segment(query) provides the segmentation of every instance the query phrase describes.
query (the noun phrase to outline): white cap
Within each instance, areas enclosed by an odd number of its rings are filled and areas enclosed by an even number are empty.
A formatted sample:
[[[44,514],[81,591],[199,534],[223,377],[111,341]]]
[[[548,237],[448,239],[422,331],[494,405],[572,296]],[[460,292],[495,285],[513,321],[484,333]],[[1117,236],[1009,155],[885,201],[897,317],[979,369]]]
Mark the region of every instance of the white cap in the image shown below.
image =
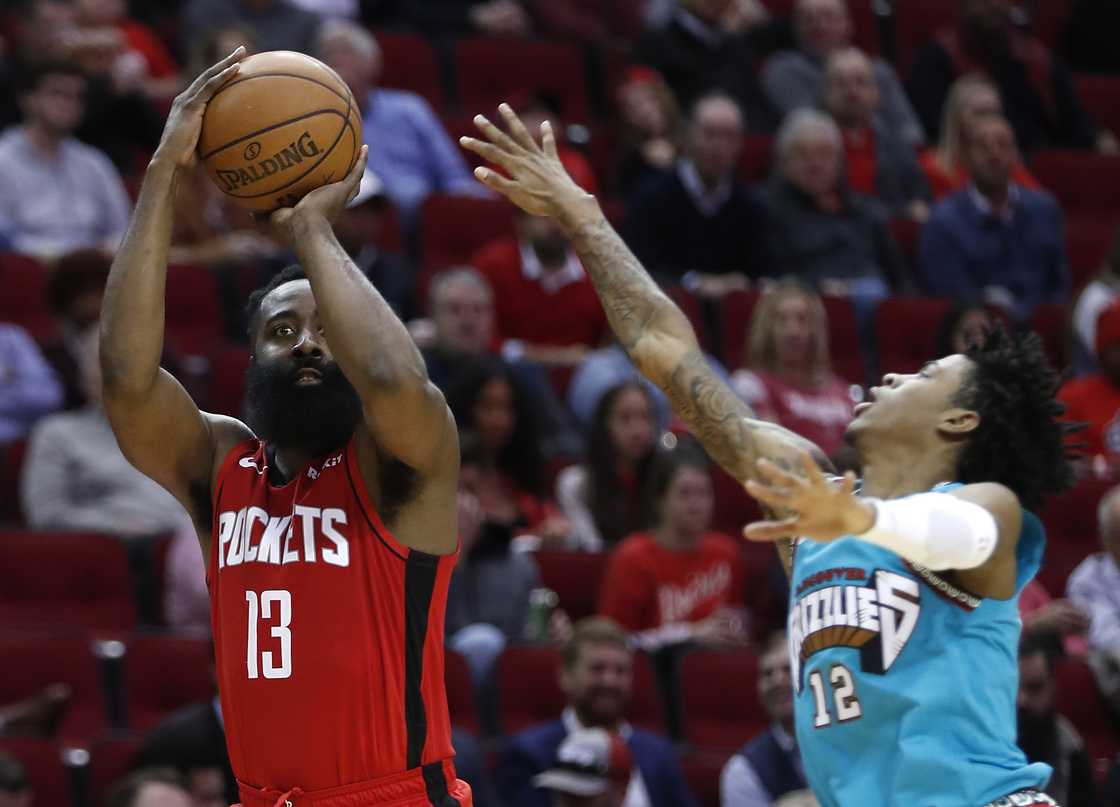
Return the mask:
[[[632,758],[624,741],[616,735],[612,735],[602,728],[590,728],[576,731],[568,735],[558,749],[556,762],[553,767],[534,777],[533,784],[538,787],[577,796],[594,796],[606,792],[613,781],[625,781],[629,779],[632,763]]]

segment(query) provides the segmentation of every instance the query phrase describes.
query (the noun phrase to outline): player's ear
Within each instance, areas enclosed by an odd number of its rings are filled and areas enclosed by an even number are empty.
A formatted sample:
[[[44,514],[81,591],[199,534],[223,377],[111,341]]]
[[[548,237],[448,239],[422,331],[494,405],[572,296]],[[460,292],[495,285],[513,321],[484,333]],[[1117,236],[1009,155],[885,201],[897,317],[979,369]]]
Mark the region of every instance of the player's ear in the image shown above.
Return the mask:
[[[980,424],[980,417],[977,412],[959,407],[953,407],[942,412],[938,426],[938,431],[945,436],[954,437],[961,437],[966,436],[977,428]]]

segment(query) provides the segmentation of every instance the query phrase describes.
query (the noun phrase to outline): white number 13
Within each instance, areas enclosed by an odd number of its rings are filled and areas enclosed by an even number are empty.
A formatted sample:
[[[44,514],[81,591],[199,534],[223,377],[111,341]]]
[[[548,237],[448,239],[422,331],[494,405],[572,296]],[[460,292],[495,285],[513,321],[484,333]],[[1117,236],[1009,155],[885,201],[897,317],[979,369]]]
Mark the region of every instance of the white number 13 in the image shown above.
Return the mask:
[[[249,679],[257,679],[261,668],[265,679],[278,679],[291,677],[291,635],[290,626],[292,613],[290,592],[286,590],[268,590],[260,593],[258,606],[258,593],[253,591],[246,591],[248,606],[247,668]],[[274,617],[272,607],[274,603],[279,606],[275,616],[279,623],[270,628],[271,637],[279,640],[279,665],[274,664],[275,656],[273,651],[260,652],[258,665],[258,617],[263,620],[270,620]]]

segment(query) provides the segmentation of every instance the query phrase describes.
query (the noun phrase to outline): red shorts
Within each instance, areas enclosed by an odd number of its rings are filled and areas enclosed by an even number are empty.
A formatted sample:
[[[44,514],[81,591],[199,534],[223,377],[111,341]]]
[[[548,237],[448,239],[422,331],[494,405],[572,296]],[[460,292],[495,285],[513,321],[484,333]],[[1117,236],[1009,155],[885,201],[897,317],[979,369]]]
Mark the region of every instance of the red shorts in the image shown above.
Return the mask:
[[[271,789],[259,789],[238,782],[241,807],[474,807],[470,785],[456,778],[452,760],[445,760],[379,779],[310,792],[306,792],[297,787],[285,792]]]

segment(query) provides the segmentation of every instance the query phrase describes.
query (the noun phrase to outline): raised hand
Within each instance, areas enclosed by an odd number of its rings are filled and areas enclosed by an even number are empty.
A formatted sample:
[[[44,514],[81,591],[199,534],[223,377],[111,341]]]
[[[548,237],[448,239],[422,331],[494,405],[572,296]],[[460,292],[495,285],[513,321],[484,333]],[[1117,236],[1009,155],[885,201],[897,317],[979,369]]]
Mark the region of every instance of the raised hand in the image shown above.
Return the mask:
[[[855,476],[850,472],[845,475],[841,484],[837,486],[828,480],[808,454],[801,452],[798,457],[802,475],[797,475],[779,467],[769,460],[761,459],[757,464],[759,475],[766,482],[751,480],[746,483],[747,492],[772,511],[792,514],[785,518],[752,523],[743,530],[744,536],[753,541],[773,541],[786,538],[807,537],[824,543],[844,536],[865,532],[874,524],[876,512],[873,506],[853,495]]]
[[[197,146],[206,105],[216,92],[238,72],[240,61],[246,54],[245,46],[240,46],[228,56],[201,73],[186,89],[175,98],[155,154],[156,158],[164,157],[180,168],[190,168],[197,160]]]
[[[560,162],[551,123],[545,120],[541,128],[541,144],[537,143],[508,104],[503,103],[498,107],[508,129],[507,134],[481,114],[474,117],[474,123],[486,137],[486,141],[464,136],[460,141],[464,147],[503,169],[508,176],[503,176],[491,168],[479,167],[473,172],[479,180],[529,213],[562,219],[581,205],[594,204],[594,199],[573,181]]]

